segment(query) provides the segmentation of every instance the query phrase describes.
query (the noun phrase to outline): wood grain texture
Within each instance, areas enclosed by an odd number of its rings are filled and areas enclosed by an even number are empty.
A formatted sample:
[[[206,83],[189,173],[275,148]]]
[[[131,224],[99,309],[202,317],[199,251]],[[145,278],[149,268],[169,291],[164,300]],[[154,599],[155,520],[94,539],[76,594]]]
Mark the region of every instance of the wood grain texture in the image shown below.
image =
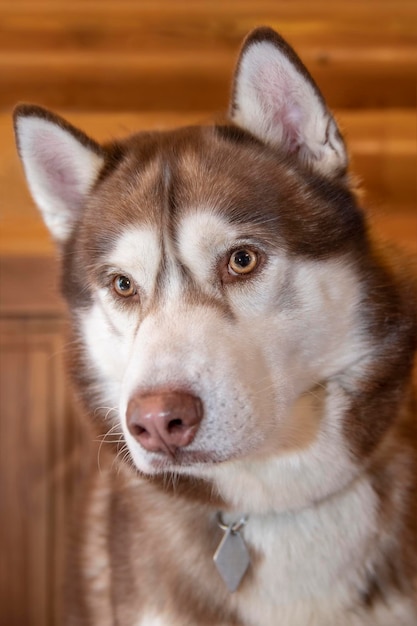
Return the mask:
[[[77,482],[84,464],[79,457],[86,447],[80,436],[81,429],[74,417],[63,370],[64,344],[61,321],[33,319],[0,320],[0,397],[1,401],[0,422],[0,482],[1,504],[0,527],[1,556],[0,563],[0,600],[1,622],[10,626],[48,626],[58,624],[59,600],[61,591],[63,555],[67,526]]]
[[[349,0],[311,2],[307,0],[280,2],[273,0],[248,1],[196,0],[117,1],[3,0],[0,6],[0,108],[10,106],[18,100],[41,102],[52,107],[103,110],[206,110],[226,107],[231,74],[242,39],[255,26],[267,24],[281,32],[297,50],[323,90],[331,105],[339,108],[416,106],[415,76],[417,4],[407,0]]]

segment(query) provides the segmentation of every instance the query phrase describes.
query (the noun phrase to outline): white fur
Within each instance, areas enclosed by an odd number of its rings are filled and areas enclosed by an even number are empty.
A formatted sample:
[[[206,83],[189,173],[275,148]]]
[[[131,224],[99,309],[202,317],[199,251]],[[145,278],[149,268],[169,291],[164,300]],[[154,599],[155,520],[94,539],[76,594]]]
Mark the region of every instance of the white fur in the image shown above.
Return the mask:
[[[255,549],[256,553],[264,556],[258,568],[255,581],[236,600],[237,609],[249,624],[257,624],[259,617],[259,605],[263,605],[262,624],[274,626],[279,614],[281,624],[316,624],[321,626],[333,624],[335,612],[340,613],[360,583],[366,564],[366,558],[377,535],[376,516],[376,496],[368,483],[359,481],[355,488],[340,493],[313,508],[307,508],[297,513],[272,514],[261,516],[251,515],[243,531],[246,541]],[[321,598],[327,599],[315,608],[312,597]]]
[[[186,624],[182,621],[181,622],[173,621],[172,616],[162,616],[149,613],[144,617],[139,620],[137,626],[201,626],[198,624],[192,624],[188,620]],[[217,623],[212,626],[231,626],[228,624],[223,622],[221,623]]]
[[[197,282],[207,290],[212,289],[218,293],[218,282],[216,274],[216,261],[230,249],[231,244],[236,242],[238,238],[237,227],[226,222],[220,215],[206,206],[203,211],[197,208],[189,212],[186,217],[182,219],[178,229],[178,248],[181,259],[191,270]]]
[[[165,618],[160,616],[148,614],[139,620],[137,626],[177,626],[172,622],[172,618]]]
[[[359,296],[351,270],[341,262],[291,262],[282,255],[271,255],[263,271],[248,284],[227,286],[224,296],[237,318],[232,324],[216,309],[184,304],[181,295],[183,286],[173,258],[168,263],[170,276],[160,304],[139,323],[141,307],[145,309],[152,295],[161,257],[157,232],[148,227],[128,230],[120,239],[109,257],[110,264],[131,276],[139,287],[142,302],[130,310],[120,309],[106,289],[97,293],[97,302],[83,320],[83,334],[91,363],[99,371],[103,390],[115,392],[108,400],[110,406],[119,406],[122,425],[134,461],[144,472],[152,472],[157,456],[142,449],[127,430],[124,418],[127,403],[136,390],[173,387],[189,389],[203,400],[205,419],[190,449],[199,452],[217,451],[213,458],[230,459],[227,469],[220,465],[176,469],[201,475],[209,471],[221,492],[232,500],[237,508],[257,507],[261,510],[295,508],[306,505],[306,499],[325,497],[343,481],[349,481],[355,473],[337,423],[344,407],[344,396],[335,381],[333,393],[322,407],[316,435],[300,453],[301,429],[297,424],[311,419],[312,409],[302,396],[320,381],[337,375],[363,357],[364,341],[355,334],[355,306]],[[211,295],[218,293],[217,258],[244,242],[222,216],[196,210],[182,220],[178,240],[178,249],[181,259],[200,285]],[[290,265],[296,306],[279,309],[276,302]],[[335,464],[335,470],[328,474],[321,459]],[[273,487],[280,475],[286,488],[278,491]],[[308,473],[308,468],[315,466],[317,471]],[[308,480],[300,480],[306,470]],[[255,323],[260,315],[264,323]]]
[[[16,122],[19,141],[19,149],[29,187],[47,226],[56,240],[62,242],[68,237],[76,220],[78,219],[80,206],[93,184],[103,164],[103,158],[82,144],[70,133],[51,121],[33,115],[18,117]]]
[[[256,459],[231,461],[226,468],[219,466],[210,467],[207,472],[208,476],[214,479],[221,494],[239,510],[254,513],[258,512],[267,513],[272,510],[278,513],[300,510],[324,499],[350,483],[360,470],[352,461],[341,431],[340,421],[345,404],[341,393],[337,388],[331,390],[332,394],[316,408],[305,406],[302,423],[306,424],[310,420],[318,419],[317,432],[314,439],[305,445],[299,445],[304,440],[296,434],[293,439],[294,449],[281,451],[281,442],[290,437],[296,426],[298,399],[286,417],[282,429],[271,443],[269,453]],[[318,418],[314,416],[315,410],[319,413]]]
[[[140,286],[140,298],[149,298],[152,296],[158,272],[161,264],[162,254],[160,244],[160,235],[154,228],[143,226],[145,227],[132,227],[128,230],[124,232],[122,237],[118,240],[116,245],[108,260],[110,265],[114,266],[115,270],[120,269],[121,273],[125,272],[135,280],[136,284]]]

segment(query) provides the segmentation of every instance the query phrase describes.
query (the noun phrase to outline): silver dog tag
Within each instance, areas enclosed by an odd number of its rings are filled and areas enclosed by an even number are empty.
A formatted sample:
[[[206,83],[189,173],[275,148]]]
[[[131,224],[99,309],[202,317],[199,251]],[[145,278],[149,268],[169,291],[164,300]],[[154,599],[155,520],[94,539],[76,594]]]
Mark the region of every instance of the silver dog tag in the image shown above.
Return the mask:
[[[214,554],[213,559],[217,569],[230,592],[236,591],[240,584],[250,564],[250,557],[247,548],[243,539],[238,531],[233,530],[233,523],[225,531],[225,533]]]

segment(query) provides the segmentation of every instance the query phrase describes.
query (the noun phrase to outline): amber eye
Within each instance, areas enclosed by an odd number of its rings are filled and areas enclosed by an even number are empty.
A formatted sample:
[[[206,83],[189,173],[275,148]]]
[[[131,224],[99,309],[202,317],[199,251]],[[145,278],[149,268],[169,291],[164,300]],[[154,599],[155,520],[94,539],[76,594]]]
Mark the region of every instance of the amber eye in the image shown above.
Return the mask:
[[[258,263],[258,255],[254,251],[247,249],[240,249],[232,253],[229,261],[228,268],[230,273],[236,275],[241,275],[248,274],[253,271],[256,267]]]
[[[127,276],[123,275],[117,275],[113,281],[113,287],[117,295],[121,296],[126,298],[135,295],[136,291],[133,281]]]

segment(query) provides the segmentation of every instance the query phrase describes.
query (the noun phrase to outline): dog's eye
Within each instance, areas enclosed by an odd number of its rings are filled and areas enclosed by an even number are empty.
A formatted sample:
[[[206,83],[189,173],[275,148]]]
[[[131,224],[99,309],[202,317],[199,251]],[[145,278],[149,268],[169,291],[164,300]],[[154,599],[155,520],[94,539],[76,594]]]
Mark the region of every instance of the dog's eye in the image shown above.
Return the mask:
[[[117,275],[113,280],[113,288],[117,295],[126,298],[135,295],[136,291],[135,286],[133,282],[128,276],[122,275]]]
[[[229,260],[228,268],[229,272],[233,275],[243,275],[251,273],[256,267],[258,263],[258,255],[253,251],[249,249],[240,249],[233,252]]]

